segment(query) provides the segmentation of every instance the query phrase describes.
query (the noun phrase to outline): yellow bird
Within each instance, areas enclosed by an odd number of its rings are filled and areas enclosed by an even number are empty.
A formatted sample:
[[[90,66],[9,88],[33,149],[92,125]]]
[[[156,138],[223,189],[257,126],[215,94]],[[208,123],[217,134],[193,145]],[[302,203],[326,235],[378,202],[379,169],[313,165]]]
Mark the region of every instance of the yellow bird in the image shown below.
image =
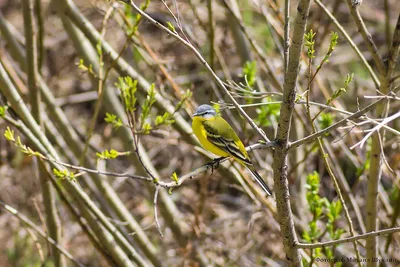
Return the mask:
[[[194,133],[204,148],[216,155],[223,157],[232,157],[247,168],[262,188],[268,195],[272,195],[272,193],[268,186],[255,169],[247,152],[242,142],[228,122],[218,115],[214,108],[205,104],[198,107],[195,113],[192,115],[193,119],[192,128]]]

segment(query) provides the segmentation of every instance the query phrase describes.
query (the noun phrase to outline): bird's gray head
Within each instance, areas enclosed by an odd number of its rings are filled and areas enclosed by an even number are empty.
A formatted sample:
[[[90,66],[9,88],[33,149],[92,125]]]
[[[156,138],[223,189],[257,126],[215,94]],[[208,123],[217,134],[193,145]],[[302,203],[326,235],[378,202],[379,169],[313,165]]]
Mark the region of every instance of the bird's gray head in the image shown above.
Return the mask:
[[[205,104],[203,104],[198,107],[196,111],[192,116],[192,117],[196,117],[197,116],[202,117],[206,119],[211,118],[216,116],[217,114],[215,110],[212,106]]]

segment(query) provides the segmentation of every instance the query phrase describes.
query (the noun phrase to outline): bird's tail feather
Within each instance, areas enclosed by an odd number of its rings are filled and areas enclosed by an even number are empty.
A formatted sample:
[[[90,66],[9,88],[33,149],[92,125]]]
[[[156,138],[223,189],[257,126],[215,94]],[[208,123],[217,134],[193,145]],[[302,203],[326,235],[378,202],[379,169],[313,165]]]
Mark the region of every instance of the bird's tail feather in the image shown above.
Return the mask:
[[[272,195],[272,191],[271,191],[266,183],[258,173],[253,166],[246,166],[251,173],[254,178],[266,193],[270,196]]]

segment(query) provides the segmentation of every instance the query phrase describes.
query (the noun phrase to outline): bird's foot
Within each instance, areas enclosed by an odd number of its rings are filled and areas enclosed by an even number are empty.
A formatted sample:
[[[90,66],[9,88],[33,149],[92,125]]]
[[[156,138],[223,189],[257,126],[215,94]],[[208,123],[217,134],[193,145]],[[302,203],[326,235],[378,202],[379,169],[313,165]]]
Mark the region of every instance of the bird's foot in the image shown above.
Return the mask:
[[[214,159],[212,161],[206,164],[206,165],[209,169],[210,166],[211,170],[211,174],[213,174],[214,169],[217,169],[219,166],[221,160],[225,158],[226,157],[222,157]]]

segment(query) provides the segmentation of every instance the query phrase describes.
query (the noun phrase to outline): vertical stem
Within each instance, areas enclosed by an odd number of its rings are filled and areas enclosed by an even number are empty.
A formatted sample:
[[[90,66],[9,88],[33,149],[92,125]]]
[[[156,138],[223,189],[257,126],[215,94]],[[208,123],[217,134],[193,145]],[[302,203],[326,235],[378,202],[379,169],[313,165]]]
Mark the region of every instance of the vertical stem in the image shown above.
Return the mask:
[[[40,126],[40,92],[37,86],[37,42],[36,37],[37,33],[36,26],[34,21],[33,0],[23,0],[22,2],[24,21],[24,26],[26,45],[26,55],[27,67],[26,71],[28,76],[28,83],[31,108],[32,115]]]
[[[288,65],[289,55],[289,48],[290,44],[289,40],[290,36],[290,0],[285,0],[285,7],[284,11],[285,15],[284,36],[284,72],[286,75]]]
[[[289,143],[288,139],[290,130],[296,92],[296,86],[299,69],[299,64],[303,42],[303,37],[305,32],[310,6],[310,0],[301,0],[297,8],[298,12],[295,22],[292,43],[289,52],[289,58],[287,70],[285,76],[282,104],[280,111],[280,115],[276,140],[277,146],[274,152],[273,159],[274,180],[275,184],[274,187],[276,195],[278,218],[281,229],[281,235],[283,239],[285,253],[290,266],[301,266],[301,258],[299,253],[295,246],[297,242],[297,238],[294,226],[290,202],[290,197],[287,176],[288,147]]]
[[[86,154],[89,147],[90,140],[93,134],[97,119],[102,105],[104,93],[104,85],[106,81],[106,77],[104,75],[103,65],[104,65],[102,49],[98,49],[98,59],[99,59],[97,71],[98,75],[98,81],[96,81],[97,85],[98,99],[95,106],[94,113],[91,119],[89,126],[87,130],[87,136],[82,154],[79,161],[81,166],[85,159]],[[106,13],[103,20],[101,33],[101,37],[98,42],[98,47],[101,47],[101,43],[105,35],[107,23],[110,16],[113,11],[113,8],[109,8]]]
[[[391,43],[390,26],[390,7],[388,2],[389,2],[388,0],[384,0],[384,4],[385,18],[385,33],[386,41],[388,49],[390,48]]]
[[[46,222],[48,233],[48,235],[60,245],[62,245],[61,240],[61,224],[56,207],[56,203],[55,192],[51,184],[49,175],[45,168],[43,161],[38,161],[38,165],[41,185],[42,187],[42,193],[43,201],[46,213]],[[60,251],[55,247],[51,245],[51,249],[54,261],[54,265],[57,267],[61,266],[65,266],[66,262]]]
[[[382,172],[381,163],[382,165],[382,155],[381,144],[384,140],[384,135],[382,129],[372,136],[370,171],[368,176],[367,189],[367,199],[366,208],[367,212],[366,227],[367,232],[376,231],[377,229],[377,210],[378,188]],[[379,89],[381,93],[386,94],[388,93],[392,85],[392,81],[391,80],[393,72],[399,52],[400,38],[400,17],[399,15],[394,33],[391,46],[389,50],[388,66],[384,75],[381,80],[381,85]],[[366,240],[367,259],[377,258],[377,253],[378,241],[376,237],[371,237]],[[387,102],[385,101],[378,104],[376,110],[376,115],[381,117],[384,113]],[[377,266],[377,262],[371,262],[366,265],[369,266]],[[379,139],[381,135],[383,139]]]
[[[37,33],[37,45],[38,57],[37,55],[38,61],[37,65],[38,67],[38,73],[41,73],[41,68],[43,63],[44,57],[44,23],[42,13],[41,4],[41,0],[35,0],[35,7],[34,5],[36,15],[38,28]]]
[[[380,142],[378,134],[374,134],[372,137],[371,154],[370,169],[367,182],[367,189],[366,218],[366,228],[367,232],[375,231],[377,228],[377,208],[378,186],[381,175],[381,155]],[[377,239],[375,237],[366,239],[366,258],[368,259],[377,258]],[[377,266],[377,263],[371,262],[366,266]]]
[[[34,0],[23,0],[22,3],[24,22],[25,42],[27,66],[26,70],[28,77],[29,97],[30,95],[31,112],[38,125],[42,124],[41,115],[41,100],[40,91],[37,85],[38,72],[37,33],[36,24],[34,18]],[[49,236],[59,244],[61,240],[60,227],[60,221],[57,212],[55,200],[55,193],[50,182],[46,178],[47,174],[44,167],[39,162],[38,171],[42,189],[43,201],[46,213],[46,223]],[[60,251],[54,247],[50,247],[51,253],[56,267],[65,265],[65,262]]]
[[[213,18],[212,0],[207,0],[208,15],[209,33],[209,39],[210,49],[209,54],[210,52],[210,58],[209,62],[212,69],[214,69],[214,42],[215,36]]]

